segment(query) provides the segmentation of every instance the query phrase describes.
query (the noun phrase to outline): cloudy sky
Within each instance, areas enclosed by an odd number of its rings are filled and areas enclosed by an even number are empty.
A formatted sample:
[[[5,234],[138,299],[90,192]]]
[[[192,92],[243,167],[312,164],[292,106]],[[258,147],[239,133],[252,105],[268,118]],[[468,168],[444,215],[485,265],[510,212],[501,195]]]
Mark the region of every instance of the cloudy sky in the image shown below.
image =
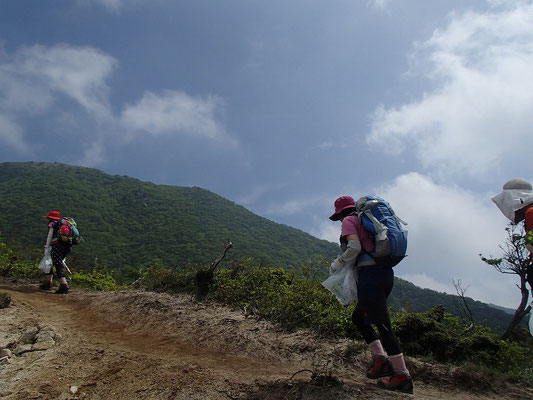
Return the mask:
[[[302,1],[202,0],[0,0],[0,161],[54,161],[97,168],[111,174],[126,175],[160,184],[203,187],[270,219],[332,241],[338,240],[340,225],[327,220],[339,195],[379,194],[389,200],[399,216],[409,223],[409,257],[395,269],[397,275],[423,287],[455,293],[451,280],[460,280],[471,298],[515,308],[519,302],[516,276],[501,275],[481,262],[478,254],[499,255],[507,221],[491,201],[509,178],[520,177],[533,181],[530,150],[533,146],[533,1],[473,0],[374,0]]]

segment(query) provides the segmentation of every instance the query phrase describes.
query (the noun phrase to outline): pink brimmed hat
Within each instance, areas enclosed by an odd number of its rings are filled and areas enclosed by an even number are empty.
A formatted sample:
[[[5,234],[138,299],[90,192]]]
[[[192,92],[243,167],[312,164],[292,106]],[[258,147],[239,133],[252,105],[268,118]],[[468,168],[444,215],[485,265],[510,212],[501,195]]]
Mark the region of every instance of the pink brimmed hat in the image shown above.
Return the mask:
[[[48,213],[49,214],[42,217],[47,218],[55,220],[59,220],[61,219],[60,214],[58,211],[51,211]]]
[[[335,201],[334,205],[335,209],[335,213],[330,216],[329,219],[333,221],[338,221],[340,218],[340,213],[344,210],[348,208],[355,208],[355,202],[353,198],[349,196],[341,196]]]

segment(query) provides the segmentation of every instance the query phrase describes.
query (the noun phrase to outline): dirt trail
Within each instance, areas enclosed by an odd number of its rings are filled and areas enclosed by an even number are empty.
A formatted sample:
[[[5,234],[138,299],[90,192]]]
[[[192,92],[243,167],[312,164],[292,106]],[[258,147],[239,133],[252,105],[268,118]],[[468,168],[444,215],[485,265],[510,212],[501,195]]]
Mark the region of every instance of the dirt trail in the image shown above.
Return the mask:
[[[139,291],[103,292],[72,291],[67,295],[39,292],[35,286],[3,286],[0,290],[12,297],[12,306],[0,310],[0,348],[10,347],[14,354],[0,363],[0,398],[11,399],[238,399],[248,400],[271,399],[419,399],[533,399],[533,391],[509,385],[497,386],[489,384],[479,392],[461,390],[450,369],[442,366],[430,366],[416,360],[409,360],[410,367],[415,373],[415,395],[388,392],[377,388],[375,382],[364,378],[364,367],[370,360],[366,351],[347,358],[345,351],[352,342],[348,340],[327,340],[305,331],[283,333],[269,323],[245,316],[244,312],[206,303],[199,303],[187,296],[173,296]],[[311,381],[311,371],[326,376],[329,371],[334,378],[328,386]]]

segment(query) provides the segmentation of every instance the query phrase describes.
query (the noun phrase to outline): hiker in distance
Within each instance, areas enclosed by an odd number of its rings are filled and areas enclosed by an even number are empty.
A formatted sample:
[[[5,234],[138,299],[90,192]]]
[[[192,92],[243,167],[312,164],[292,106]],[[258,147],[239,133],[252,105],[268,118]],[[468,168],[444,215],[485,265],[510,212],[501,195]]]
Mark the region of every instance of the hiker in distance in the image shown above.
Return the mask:
[[[525,236],[524,237],[527,248],[530,253],[530,263],[526,270],[526,279],[533,294],[533,187],[531,183],[521,178],[515,178],[506,182],[503,186],[502,192],[492,198],[492,200],[500,210],[514,225],[524,221]]]
[[[357,304],[353,312],[352,321],[359,331],[370,348],[373,360],[373,364],[367,372],[367,377],[372,379],[387,378],[378,381],[378,386],[387,389],[409,393],[413,393],[413,382],[405,363],[398,339],[393,332],[387,306],[387,299],[393,287],[394,275],[392,267],[378,264],[372,256],[375,250],[375,242],[373,237],[363,226],[356,212],[356,205],[354,199],[349,196],[341,196],[334,203],[335,212],[328,218],[334,221],[341,221],[342,225],[340,239],[342,254],[332,263],[331,270],[340,270],[346,264],[355,264],[357,276]],[[378,329],[380,339],[377,335],[373,325]]]
[[[49,251],[53,266],[56,270],[56,273],[60,283],[59,288],[54,292],[57,294],[65,294],[69,292],[69,286],[67,282],[64,269],[65,269],[64,259],[69,252],[70,252],[72,243],[68,239],[67,241],[61,240],[60,226],[61,216],[58,211],[51,211],[43,218],[47,218],[49,230],[45,247],[45,257],[47,251]],[[51,290],[53,278],[53,270],[52,268],[46,273],[45,271],[45,278],[40,288],[44,290]]]

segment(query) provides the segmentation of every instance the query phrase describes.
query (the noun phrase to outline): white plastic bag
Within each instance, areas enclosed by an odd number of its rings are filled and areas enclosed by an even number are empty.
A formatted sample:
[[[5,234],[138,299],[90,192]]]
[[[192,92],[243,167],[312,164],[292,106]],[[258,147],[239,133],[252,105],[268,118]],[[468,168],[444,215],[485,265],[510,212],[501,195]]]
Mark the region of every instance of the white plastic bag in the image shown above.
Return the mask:
[[[52,264],[53,264],[50,253],[51,250],[49,246],[45,248],[45,253],[43,257],[39,263],[39,268],[43,273],[48,274],[51,272]]]
[[[357,297],[356,274],[353,264],[347,264],[341,269],[334,272],[324,282],[320,283],[333,294],[342,305],[347,306],[354,302]]]
[[[532,336],[533,336],[533,310],[530,311],[529,325],[529,329]],[[530,305],[533,307],[533,301]]]
[[[523,189],[506,189],[492,198],[492,200],[506,217],[514,223],[518,223],[523,216],[523,211],[533,204],[533,192]]]

